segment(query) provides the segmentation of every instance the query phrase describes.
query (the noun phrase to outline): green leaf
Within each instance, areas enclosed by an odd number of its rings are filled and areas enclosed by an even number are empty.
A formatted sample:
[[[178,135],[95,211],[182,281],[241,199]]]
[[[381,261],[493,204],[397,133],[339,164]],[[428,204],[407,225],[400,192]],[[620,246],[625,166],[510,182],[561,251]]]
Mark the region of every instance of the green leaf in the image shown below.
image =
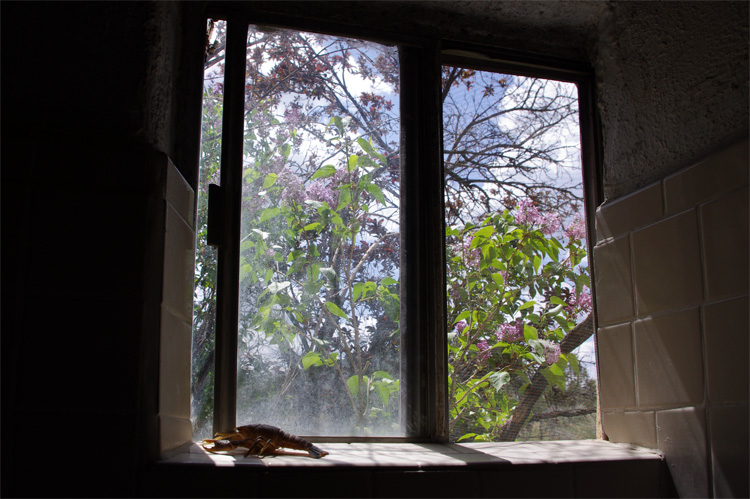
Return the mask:
[[[319,209],[325,207],[326,205],[325,203],[313,200],[308,200],[303,201],[306,202],[304,203],[316,209]]]
[[[540,255],[534,255],[533,258],[533,265],[535,272],[538,272],[541,264],[541,258],[538,256]]]
[[[281,282],[272,282],[267,288],[270,293],[275,294],[276,294],[288,288],[289,288],[291,283],[288,281],[285,281]]]
[[[528,325],[524,325],[524,338],[526,342],[530,344],[530,340],[538,340],[538,338],[537,329],[533,327]]]
[[[359,389],[359,377],[356,375],[350,377],[347,381],[347,385],[352,395],[356,395],[358,393]]]
[[[462,320],[467,318],[471,315],[471,311],[467,310],[458,315],[454,321],[454,324]]]
[[[509,373],[503,371],[501,372],[496,372],[490,375],[489,379],[491,383],[498,393],[504,385],[510,382],[511,377]]]
[[[369,183],[366,188],[369,193],[382,205],[385,205],[386,203],[384,195],[381,189],[375,184]]]
[[[535,301],[531,300],[524,303],[520,306],[518,310],[522,310],[533,307],[536,303]]]
[[[265,232],[258,229],[252,229],[251,233],[252,232],[260,236],[263,240],[267,239],[270,234],[269,232]]]
[[[565,358],[571,367],[574,373],[577,375],[579,374],[579,364],[577,359],[575,355],[571,353],[567,353],[569,354],[561,354],[561,357]]]
[[[564,376],[555,374],[548,368],[540,371],[550,385],[556,385],[563,390],[565,389],[565,380]]]
[[[277,174],[273,173],[269,173],[265,178],[263,184],[263,189],[267,189],[272,186],[276,182],[277,178]]]
[[[320,273],[330,280],[331,282],[335,282],[337,275],[335,269],[334,269],[330,267],[323,267],[319,269]]]
[[[328,164],[330,165],[325,165],[320,168],[315,172],[311,178],[312,181],[318,178],[326,178],[331,176],[336,173],[336,166]]]
[[[479,237],[480,238],[486,238],[492,235],[495,231],[494,227],[490,226],[485,226],[475,232],[474,237],[475,239]]]
[[[380,370],[382,371],[377,371],[373,374],[373,378],[379,377],[380,378],[388,379],[389,380],[393,380],[393,376],[391,374],[386,371],[384,371]]]
[[[281,208],[271,207],[265,209],[261,214],[259,221],[262,222],[275,218],[281,214]]]
[[[365,286],[365,283],[359,282],[358,283],[354,283],[352,287],[352,301],[356,302],[361,296]]]
[[[320,354],[316,352],[309,352],[301,358],[303,368],[305,371],[309,369],[309,367],[314,366],[321,366],[323,363],[320,357]]]
[[[477,435],[476,433],[468,433],[463,435],[457,439],[457,442],[459,442],[462,440],[474,437],[478,436]]]
[[[550,302],[555,305],[568,306],[568,304],[563,300],[557,296],[551,296],[550,298]]]
[[[563,376],[564,372],[564,370],[561,366],[556,363],[549,366],[550,371],[556,376]]]
[[[361,137],[357,139],[357,142],[363,150],[363,151],[372,156],[374,156],[382,162],[386,161],[385,160],[385,156],[377,152],[374,148],[370,142]]]
[[[389,276],[384,278],[381,281],[381,285],[386,286],[391,285],[398,284],[398,282],[397,280]]]
[[[339,354],[338,352],[333,352],[323,361],[325,365],[329,367],[333,367],[336,364]]]
[[[321,223],[317,222],[312,222],[314,223],[307,224],[303,229],[303,231],[317,230],[320,226],[321,228]]]
[[[359,156],[355,154],[353,154],[348,158],[347,171],[350,172],[356,169],[358,165]]]
[[[387,407],[389,400],[390,394],[396,391],[395,383],[389,379],[385,379],[383,380],[374,382],[374,387],[376,392],[380,398],[383,403],[383,405]]]
[[[325,304],[326,308],[334,315],[341,318],[348,320],[348,317],[345,312],[338,307],[335,303],[328,301]]]

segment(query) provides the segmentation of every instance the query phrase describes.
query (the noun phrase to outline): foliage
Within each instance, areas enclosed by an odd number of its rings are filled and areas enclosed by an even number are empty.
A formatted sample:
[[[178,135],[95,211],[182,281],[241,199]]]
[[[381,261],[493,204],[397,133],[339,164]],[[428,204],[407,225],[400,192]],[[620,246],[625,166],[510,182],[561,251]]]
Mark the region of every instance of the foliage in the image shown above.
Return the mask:
[[[397,333],[399,309],[398,264],[398,232],[388,232],[381,216],[393,205],[376,182],[387,167],[386,158],[366,139],[348,140],[343,119],[333,117],[323,136],[328,142],[340,144],[340,152],[314,172],[307,183],[283,163],[258,161],[263,155],[256,152],[253,166],[245,170],[240,276],[241,298],[240,336],[242,345],[239,370],[245,374],[258,370],[261,357],[266,364],[259,371],[280,373],[275,383],[265,380],[263,384],[281,388],[273,395],[274,417],[284,417],[288,427],[301,426],[310,432],[310,421],[316,421],[316,428],[327,428],[331,417],[348,432],[376,431],[374,422],[379,420],[378,431],[393,432],[388,417],[397,407],[398,373]],[[255,393],[257,389],[244,379],[240,383],[240,406],[257,415],[258,400],[245,400],[245,395]],[[309,396],[282,398],[286,391],[316,382],[316,401],[311,401]],[[251,144],[257,151],[270,149],[261,138]],[[292,149],[287,142],[275,147],[283,157]],[[329,397],[319,398],[320,384],[329,390]]]
[[[528,387],[531,375],[539,368],[550,385],[565,389],[565,372],[568,365],[577,373],[579,368],[576,355],[560,353],[560,341],[577,323],[581,313],[590,310],[589,280],[581,220],[575,220],[563,231],[565,244],[552,235],[559,230],[559,220],[555,215],[540,212],[531,202],[523,202],[514,214],[508,210],[489,214],[478,224],[471,223],[447,228],[448,293],[449,335],[449,394],[452,437],[496,440],[511,415],[519,395]]]

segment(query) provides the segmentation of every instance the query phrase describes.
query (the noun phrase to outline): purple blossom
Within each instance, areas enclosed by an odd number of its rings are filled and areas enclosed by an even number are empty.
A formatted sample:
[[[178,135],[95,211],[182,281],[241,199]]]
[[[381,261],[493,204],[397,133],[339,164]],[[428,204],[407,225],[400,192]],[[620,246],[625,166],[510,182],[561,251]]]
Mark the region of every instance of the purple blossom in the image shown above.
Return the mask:
[[[284,115],[285,119],[288,124],[297,125],[301,121],[303,117],[299,110],[299,106],[292,105],[286,108]]]
[[[322,202],[327,202],[329,206],[335,209],[337,205],[336,200],[336,196],[332,189],[321,181],[312,181],[306,188],[305,193],[306,199]]]
[[[460,288],[457,282],[454,282],[451,286],[449,291],[449,295],[451,299],[456,300],[460,297]]]
[[[552,365],[558,361],[561,355],[561,350],[559,344],[548,340],[539,340],[544,348],[543,354],[548,365]]]
[[[575,288],[569,301],[569,307],[567,308],[569,312],[574,313],[576,308],[580,311],[585,312],[590,312],[592,309],[592,298],[588,287],[584,286],[580,293]]]
[[[348,172],[345,168],[341,168],[336,170],[336,171],[331,178],[331,183],[332,187],[338,187],[338,186],[355,182],[355,172]]]
[[[489,358],[491,354],[490,350],[490,346],[485,339],[482,339],[476,343],[479,350],[477,357],[479,362],[484,362],[488,358]]]
[[[457,323],[456,322],[455,328],[456,332],[460,334],[468,327],[468,324],[466,320],[462,320]]]
[[[496,338],[500,341],[510,343],[523,340],[524,339],[523,328],[524,330],[523,323],[519,320],[512,324],[508,323],[501,324],[495,334]]]
[[[569,227],[564,231],[566,236],[570,239],[571,242],[586,238],[586,227],[585,220],[578,214],[577,214]]]
[[[542,215],[532,201],[525,199],[520,202],[515,217],[515,223],[522,225],[532,225],[541,223],[542,219]]]
[[[302,180],[293,172],[288,168],[284,167],[278,174],[276,183],[284,188],[281,197],[284,202],[290,204],[302,204],[305,198],[304,186]]]
[[[558,215],[549,212],[542,215],[541,228],[541,232],[546,235],[552,235],[561,228],[561,223],[559,219]]]
[[[561,224],[557,215],[551,212],[543,213],[537,208],[531,200],[525,199],[520,202],[517,212],[515,215],[515,222],[520,225],[532,226],[537,225],[544,234],[551,235],[560,228]]]

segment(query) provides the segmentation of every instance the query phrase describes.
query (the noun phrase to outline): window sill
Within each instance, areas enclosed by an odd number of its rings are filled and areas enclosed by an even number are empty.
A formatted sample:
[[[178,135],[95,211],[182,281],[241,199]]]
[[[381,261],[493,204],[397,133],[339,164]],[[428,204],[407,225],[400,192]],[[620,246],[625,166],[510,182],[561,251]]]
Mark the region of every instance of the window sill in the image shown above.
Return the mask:
[[[498,443],[433,444],[405,443],[315,443],[331,454],[320,459],[298,456],[245,457],[239,449],[228,455],[210,454],[195,443],[156,463],[143,476],[141,495],[149,497],[472,497],[664,497],[670,482],[662,454],[654,450],[596,440]]]
[[[580,463],[628,461],[662,461],[664,456],[658,451],[627,444],[621,444],[600,440],[578,440],[574,441],[548,441],[493,443],[434,444],[424,443],[315,443],[331,454],[320,459],[313,459],[306,455],[287,455],[259,457],[255,456],[244,457],[244,450],[240,449],[224,454],[207,453],[199,444],[193,444],[174,455],[159,462],[166,465],[185,464],[224,467],[259,467],[264,469],[287,468],[353,468],[393,468],[419,470],[472,467],[503,467],[523,465],[554,465],[566,463]]]

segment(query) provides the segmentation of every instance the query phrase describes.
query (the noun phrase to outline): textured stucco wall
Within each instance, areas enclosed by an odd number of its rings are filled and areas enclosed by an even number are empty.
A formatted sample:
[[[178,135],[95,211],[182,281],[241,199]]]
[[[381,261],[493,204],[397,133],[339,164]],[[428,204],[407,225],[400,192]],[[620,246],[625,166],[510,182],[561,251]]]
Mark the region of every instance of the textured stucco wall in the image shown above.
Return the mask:
[[[600,19],[596,64],[599,105],[603,125],[604,171],[605,198],[614,199],[664,177],[748,133],[748,2],[610,2]]]
[[[254,12],[275,13],[314,20],[359,25],[372,29],[410,34],[421,37],[459,40],[563,57],[585,59],[594,43],[596,27],[600,12],[605,8],[605,2],[588,0],[572,2],[556,0],[522,1],[474,0],[450,1],[419,0],[414,1],[358,1],[284,1],[257,1],[249,4]]]

